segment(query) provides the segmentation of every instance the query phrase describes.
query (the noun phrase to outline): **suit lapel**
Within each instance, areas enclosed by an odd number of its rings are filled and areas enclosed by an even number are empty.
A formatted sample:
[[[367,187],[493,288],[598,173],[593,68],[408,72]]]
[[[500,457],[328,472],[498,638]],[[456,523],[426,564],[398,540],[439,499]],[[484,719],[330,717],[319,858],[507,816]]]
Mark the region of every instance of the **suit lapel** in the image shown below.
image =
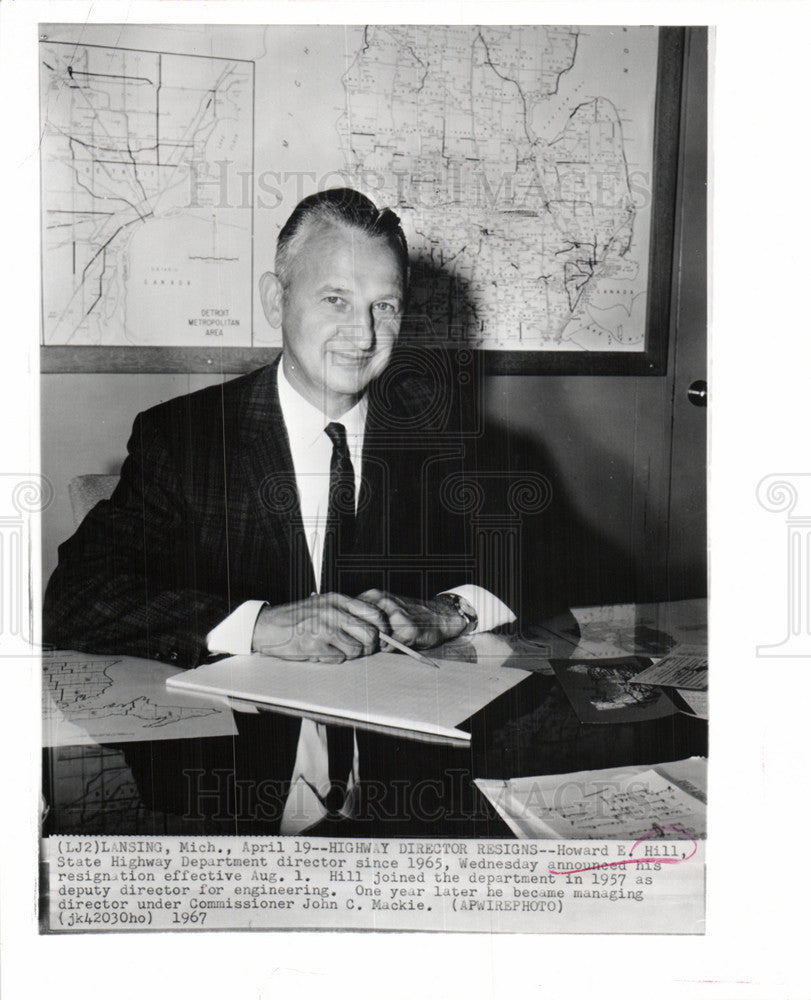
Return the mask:
[[[390,479],[390,458],[380,446],[379,433],[379,414],[374,406],[370,405],[366,421],[361,470],[361,479],[358,500],[354,551],[357,555],[372,556],[386,556],[389,552],[388,523],[389,516],[388,501],[391,486]]]
[[[368,391],[369,407],[365,431],[362,470],[362,481],[358,510],[356,555],[370,557],[379,564],[396,552],[415,550],[422,520],[419,510],[412,509],[404,492],[404,478],[414,483],[414,477],[419,478],[421,465],[418,459],[419,437],[410,430],[430,406],[431,401],[416,383],[403,388],[400,384],[388,382],[384,385],[373,382]],[[403,532],[415,538],[407,542],[402,538]]]
[[[261,376],[250,387],[243,402],[240,424],[236,431],[240,441],[239,453],[243,473],[250,485],[255,504],[254,513],[260,523],[283,572],[289,566],[291,599],[307,597],[316,589],[314,574],[304,531],[287,430],[283,418],[278,395],[277,374],[279,358],[262,372]]]
[[[249,487],[253,515],[258,519],[281,573],[288,573],[290,600],[309,596],[317,588],[303,525],[288,436],[278,395],[277,372],[280,358],[272,364],[256,373],[256,378],[247,383],[229,438],[235,442],[241,473]],[[434,402],[429,392],[416,381],[405,386],[388,384],[382,392],[375,383],[370,388],[363,454],[354,557],[350,555],[347,566],[383,565],[394,550],[419,551],[418,511],[398,509],[402,503],[410,507],[404,489],[404,463],[410,470],[405,480],[419,474],[421,463],[416,461],[414,428]],[[391,534],[396,526],[410,538],[396,541]]]

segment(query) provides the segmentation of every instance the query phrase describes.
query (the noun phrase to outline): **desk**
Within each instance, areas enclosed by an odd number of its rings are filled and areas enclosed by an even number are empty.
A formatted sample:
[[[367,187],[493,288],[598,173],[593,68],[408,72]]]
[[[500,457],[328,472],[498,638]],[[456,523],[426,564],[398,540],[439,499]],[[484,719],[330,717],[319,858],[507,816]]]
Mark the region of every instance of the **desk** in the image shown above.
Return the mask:
[[[625,605],[581,610],[511,638],[514,654],[504,668],[524,667],[532,673],[461,726],[471,732],[471,746],[464,750],[426,745],[375,734],[359,734],[365,786],[360,819],[324,825],[315,832],[340,836],[407,836],[505,838],[513,835],[473,786],[472,778],[506,778],[660,762],[707,753],[707,722],[684,712],[645,722],[602,725],[581,724],[548,661],[624,655],[661,656],[679,643],[706,648],[706,601],[688,601],[654,605]],[[239,734],[156,741],[148,738],[123,743],[64,745],[44,751],[45,796],[49,806],[43,833],[124,834],[268,833],[267,824],[257,821],[250,804],[234,805],[232,815],[185,816],[178,777],[186,770],[213,772],[238,762],[242,773],[257,774],[256,735],[266,721],[258,716],[239,716]],[[153,672],[142,693],[146,700],[162,691],[161,673]],[[444,653],[455,658],[460,652],[452,648]]]

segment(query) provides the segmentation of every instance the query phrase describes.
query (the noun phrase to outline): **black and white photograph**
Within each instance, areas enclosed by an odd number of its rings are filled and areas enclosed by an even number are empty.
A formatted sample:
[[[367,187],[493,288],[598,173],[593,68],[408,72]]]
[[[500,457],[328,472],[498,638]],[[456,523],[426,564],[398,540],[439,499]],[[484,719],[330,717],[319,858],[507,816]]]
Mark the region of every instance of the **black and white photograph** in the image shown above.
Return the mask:
[[[55,495],[42,520],[45,731],[43,920],[47,931],[194,927],[357,926],[476,929],[478,918],[505,930],[700,931],[703,903],[700,853],[705,839],[707,712],[652,687],[627,683],[654,634],[669,653],[687,636],[706,647],[706,203],[707,32],[706,28],[499,25],[147,26],[40,25],[43,472]],[[631,867],[596,845],[563,862],[557,845],[518,844],[539,808],[532,797],[494,797],[486,782],[559,776],[539,800],[562,810],[577,791],[605,807],[603,822],[571,827],[573,839],[640,842]],[[121,905],[96,911],[65,896],[58,866],[73,837],[96,837],[130,874],[110,873]],[[569,681],[581,675],[628,694],[621,713],[584,715]],[[689,766],[688,809],[660,795],[650,767]],[[164,841],[125,842],[143,868],[120,853],[117,836],[177,837],[162,877],[149,868]],[[615,634],[631,670],[579,645],[601,627]],[[186,837],[281,837],[250,850]],[[650,904],[604,926],[619,898],[645,899]],[[690,859],[655,879],[658,852]],[[242,885],[221,885],[227,871],[243,869]],[[480,842],[508,863],[477,859]],[[319,857],[337,841],[349,860]],[[198,867],[191,889],[179,864]]]
[[[29,892],[20,931],[39,955],[166,949],[196,957],[195,976],[227,940],[239,976],[213,969],[207,986],[311,995],[350,987],[352,963],[361,962],[362,991],[419,941],[427,972],[389,983],[390,996],[498,996],[526,987],[516,949],[560,948],[567,964],[526,981],[562,996],[597,987],[596,966],[575,956],[648,951],[625,983],[605,983],[633,997],[646,981],[676,998],[802,996],[801,972],[778,977],[771,959],[730,946],[732,927],[718,912],[778,912],[785,878],[762,894],[748,866],[771,849],[743,827],[744,806],[781,832],[776,806],[799,794],[802,758],[788,747],[805,702],[803,660],[811,654],[808,570],[809,481],[795,442],[805,348],[796,337],[765,350],[764,285],[775,267],[766,231],[793,232],[806,207],[793,180],[724,188],[731,161],[782,177],[795,137],[741,107],[718,59],[753,34],[754,17],[673,7],[653,25],[639,4],[605,10],[505,4],[437,7],[335,5],[30,3],[0,13],[25,85],[3,113],[25,156],[11,155],[4,192],[19,245],[6,280],[18,275],[22,341],[12,349],[31,393],[17,420],[29,443],[2,474],[3,656],[30,703],[20,849],[28,860],[5,883]],[[721,257],[730,231],[749,226],[748,269]],[[258,941],[267,940],[272,970],[249,969]],[[725,151],[720,108],[728,113],[737,161]],[[784,282],[776,331],[792,328]],[[783,406],[785,435],[769,429]]]

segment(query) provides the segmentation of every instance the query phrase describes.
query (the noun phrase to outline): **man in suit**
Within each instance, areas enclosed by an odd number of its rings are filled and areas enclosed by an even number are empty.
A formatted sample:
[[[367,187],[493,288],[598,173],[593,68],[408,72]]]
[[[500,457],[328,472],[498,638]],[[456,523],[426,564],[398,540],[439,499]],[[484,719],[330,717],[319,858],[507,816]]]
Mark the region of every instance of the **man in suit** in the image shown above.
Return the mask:
[[[282,330],[283,351],[279,361],[241,378],[160,404],[136,418],[119,484],[111,499],[96,506],[61,551],[44,600],[45,641],[61,647],[144,656],[192,667],[213,655],[262,651],[293,660],[340,661],[374,652],[388,634],[417,649],[512,621],[515,615],[478,577],[464,504],[454,503],[448,484],[462,490],[471,475],[468,451],[460,445],[460,417],[449,389],[413,376],[412,358],[398,359],[396,346],[405,305],[408,265],[406,242],[396,215],[349,189],[336,189],[305,198],[279,234],[275,272],[262,276],[259,293],[269,322]],[[351,732],[272,715],[238,720],[247,754],[233,768],[282,781],[281,832],[305,830],[326,815],[349,814],[362,762]]]

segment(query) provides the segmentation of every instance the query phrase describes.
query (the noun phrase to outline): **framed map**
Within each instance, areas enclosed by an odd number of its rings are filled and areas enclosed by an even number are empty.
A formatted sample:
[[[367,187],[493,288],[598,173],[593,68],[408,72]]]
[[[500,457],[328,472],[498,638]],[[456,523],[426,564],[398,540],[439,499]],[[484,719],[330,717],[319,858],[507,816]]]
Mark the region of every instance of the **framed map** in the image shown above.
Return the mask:
[[[484,350],[490,372],[662,372],[668,323],[667,296],[673,216],[680,39],[678,29],[514,26],[372,27],[344,79],[347,109],[342,135],[351,176],[378,180],[378,197],[404,216],[415,262],[411,284],[411,306],[445,337]]]
[[[265,348],[280,346],[279,333],[268,328],[255,294],[260,274],[272,267],[276,234],[298,200],[315,190],[346,184],[397,211],[409,241],[412,262],[408,311],[402,335],[434,346],[476,348],[490,373],[660,374],[665,372],[670,309],[683,29],[647,27],[499,26],[90,26],[77,41],[74,26],[43,26],[40,44],[42,139],[42,371],[247,371],[262,363]]]

